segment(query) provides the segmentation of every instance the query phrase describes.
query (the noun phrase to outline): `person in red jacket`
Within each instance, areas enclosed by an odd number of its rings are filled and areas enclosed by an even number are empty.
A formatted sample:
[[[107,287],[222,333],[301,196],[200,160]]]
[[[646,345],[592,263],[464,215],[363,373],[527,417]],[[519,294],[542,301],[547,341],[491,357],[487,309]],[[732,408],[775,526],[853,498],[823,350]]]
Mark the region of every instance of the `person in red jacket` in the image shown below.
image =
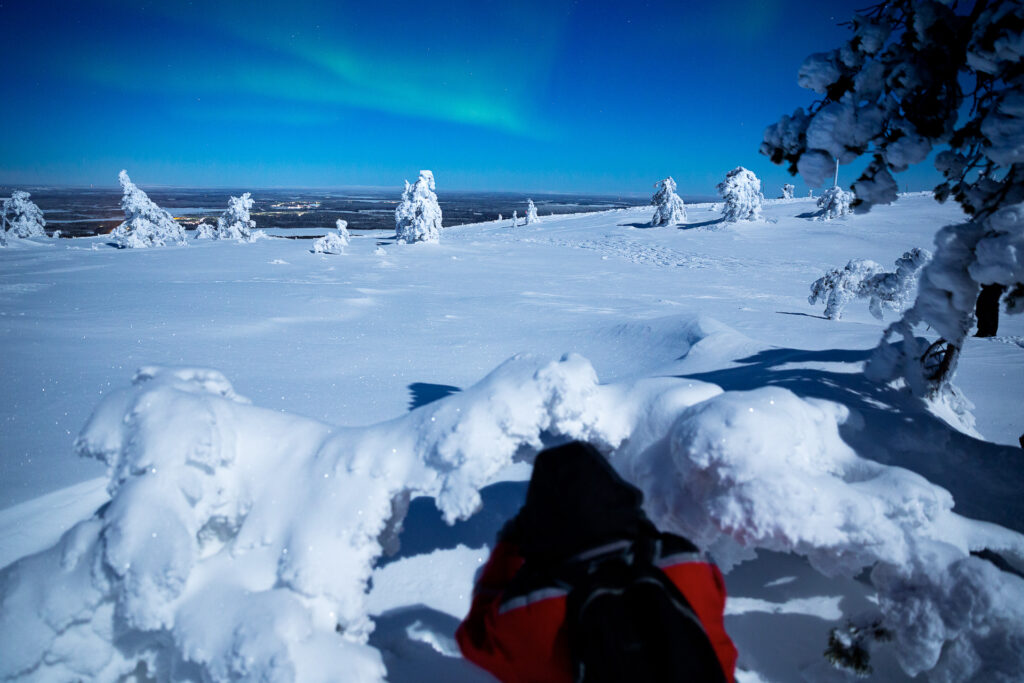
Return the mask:
[[[536,459],[524,506],[499,534],[498,543],[476,581],[470,612],[455,634],[463,656],[505,682],[634,681],[733,681],[737,652],[723,625],[726,590],[720,571],[687,539],[658,531],[642,511],[642,492],[620,478],[607,461],[589,444],[576,442],[542,452]]]

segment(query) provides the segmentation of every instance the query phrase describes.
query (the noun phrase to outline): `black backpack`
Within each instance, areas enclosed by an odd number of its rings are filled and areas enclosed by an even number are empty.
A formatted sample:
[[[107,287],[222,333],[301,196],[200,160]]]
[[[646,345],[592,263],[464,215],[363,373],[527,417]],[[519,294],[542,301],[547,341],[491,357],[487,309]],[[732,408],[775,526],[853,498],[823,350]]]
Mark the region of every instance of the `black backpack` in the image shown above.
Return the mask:
[[[717,656],[700,620],[682,593],[654,563],[650,543],[638,542],[623,550],[590,560],[572,574],[566,612],[569,645],[573,663],[573,678],[577,683],[660,682],[677,682],[724,683],[725,679]]]
[[[602,455],[587,443],[575,442],[541,452],[536,459],[524,506],[503,532],[501,537],[518,545],[526,562],[509,587],[508,594],[526,595],[540,586],[558,586],[568,590],[566,623],[575,681],[584,683],[669,681],[724,682],[726,678],[702,624],[683,594],[654,563],[661,553],[696,552],[696,546],[681,537],[659,533],[642,510],[643,493],[622,479]]]

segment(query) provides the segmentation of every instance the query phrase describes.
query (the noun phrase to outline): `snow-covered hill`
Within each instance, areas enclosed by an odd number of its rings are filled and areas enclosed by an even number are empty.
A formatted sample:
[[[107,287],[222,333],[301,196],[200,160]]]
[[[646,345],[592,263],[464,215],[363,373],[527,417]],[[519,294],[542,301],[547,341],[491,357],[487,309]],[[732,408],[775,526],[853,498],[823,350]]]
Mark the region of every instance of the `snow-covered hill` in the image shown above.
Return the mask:
[[[899,393],[870,384],[858,372],[884,328],[856,301],[838,323],[807,304],[808,285],[823,272],[858,257],[889,265],[910,247],[929,247],[936,228],[961,218],[957,210],[914,195],[872,213],[829,222],[812,221],[813,199],[771,202],[764,223],[724,224],[710,205],[691,205],[686,226],[649,228],[650,207],[554,218],[514,229],[497,222],[445,229],[440,245],[395,245],[387,233],[355,235],[345,255],[313,255],[310,240],[267,239],[251,244],[209,242],[152,250],[113,250],[103,238],[21,241],[0,251],[0,334],[6,402],[0,405],[0,565],[40,550],[0,574],[0,675],[62,679],[158,670],[182,679],[266,674],[270,680],[373,679],[387,670],[389,680],[485,680],[458,656],[451,635],[468,602],[472,576],[502,522],[518,508],[531,455],[544,443],[567,436],[592,440],[645,492],[651,517],[705,545],[729,571],[729,628],[738,644],[744,680],[843,680],[821,657],[830,629],[858,616],[884,614],[897,640],[876,649],[872,664],[889,681],[937,665],[956,680],[981,661],[995,671],[1019,666],[1024,581],[967,552],[988,547],[1024,567],[1024,474],[1016,441],[1024,426],[1024,323],[1009,317],[996,340],[970,340],[956,381],[975,405],[976,425],[950,425]],[[110,505],[101,489],[99,460],[110,466]]]

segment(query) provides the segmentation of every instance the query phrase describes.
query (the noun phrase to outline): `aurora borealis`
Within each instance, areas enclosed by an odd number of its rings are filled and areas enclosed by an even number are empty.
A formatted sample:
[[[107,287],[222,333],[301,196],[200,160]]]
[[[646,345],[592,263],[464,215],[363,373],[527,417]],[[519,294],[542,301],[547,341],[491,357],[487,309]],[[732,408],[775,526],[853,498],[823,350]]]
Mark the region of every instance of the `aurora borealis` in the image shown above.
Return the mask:
[[[859,3],[733,0],[716,3],[654,2],[386,2],[176,2],[2,0],[0,54],[8,77],[5,106],[0,111],[0,183],[114,184],[118,170],[125,166],[143,183],[224,187],[396,185],[422,167],[433,168],[442,186],[463,189],[644,193],[657,178],[672,174],[685,194],[708,194],[728,169],[741,164],[752,168],[771,186],[787,181],[786,173],[756,154],[763,127],[814,97],[796,86],[796,70],[806,54],[835,46],[846,33],[834,24],[849,18]],[[904,173],[900,183],[929,183],[929,168]]]

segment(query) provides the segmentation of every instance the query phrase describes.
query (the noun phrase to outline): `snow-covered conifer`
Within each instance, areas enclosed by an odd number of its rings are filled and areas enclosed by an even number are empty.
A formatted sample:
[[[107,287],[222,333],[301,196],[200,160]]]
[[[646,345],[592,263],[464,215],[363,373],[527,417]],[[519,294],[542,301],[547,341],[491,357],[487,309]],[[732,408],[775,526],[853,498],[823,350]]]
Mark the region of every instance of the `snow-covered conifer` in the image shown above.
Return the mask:
[[[504,220],[503,219],[502,213],[501,215],[499,212],[497,220],[500,221]]]
[[[827,303],[824,314],[827,318],[837,320],[841,318],[843,310],[849,302],[859,297],[865,280],[874,275],[884,272],[884,268],[876,262],[865,259],[852,259],[845,267],[832,269],[812,284],[808,302],[813,305],[820,301]]]
[[[782,199],[794,199],[795,185],[787,183],[782,186]]]
[[[251,193],[247,192],[238,197],[230,196],[227,210],[217,219],[216,238],[221,239],[232,239],[242,241],[252,241],[255,237],[253,230],[255,226],[255,221],[251,219],[250,212],[254,204]]]
[[[817,205],[822,210],[817,220],[830,220],[847,215],[851,212],[850,206],[854,198],[853,193],[844,190],[838,186],[834,186],[829,188],[818,198]]]
[[[925,249],[914,248],[895,261],[896,271],[875,274],[864,281],[862,297],[869,298],[869,310],[876,319],[883,319],[883,308],[901,313],[909,307],[916,292],[918,280],[921,270],[932,258],[931,252]]]
[[[202,221],[196,226],[196,232],[195,239],[217,239],[216,227],[212,224]]]
[[[517,211],[514,211],[511,220],[511,227],[514,228],[518,227],[518,218]]]
[[[525,225],[530,225],[538,222],[539,218],[538,217],[536,208],[534,203],[532,199],[528,199],[527,212],[525,218]]]
[[[717,186],[718,191],[725,201],[723,216],[724,220],[731,222],[760,220],[762,199],[761,190],[761,183],[754,173],[742,167],[738,167],[728,173],[725,180]]]
[[[843,268],[833,269],[812,284],[808,302],[813,305],[821,300],[827,304],[823,315],[830,319],[840,319],[847,304],[854,299],[868,299],[871,315],[882,320],[884,309],[901,312],[909,305],[914,294],[920,270],[931,258],[931,253],[924,249],[916,248],[905,253],[895,262],[895,272],[887,272],[876,262],[864,259],[853,259]]]
[[[147,194],[131,181],[126,171],[122,170],[118,176],[123,192],[121,207],[127,218],[112,232],[112,236],[121,248],[140,248],[163,246],[169,242],[175,242],[181,245],[187,245],[184,230],[167,211],[159,207],[148,198]]]
[[[673,225],[687,221],[687,217],[684,202],[676,193],[677,185],[671,176],[655,183],[656,191],[652,197],[651,204],[656,207],[651,220],[651,226]]]
[[[896,201],[898,186],[893,174],[922,161],[937,147],[946,147],[935,156],[935,166],[945,179],[934,191],[939,202],[953,196],[971,220],[941,229],[936,238],[936,255],[922,272],[915,305],[888,329],[865,368],[869,376],[881,381],[901,381],[916,395],[928,398],[944,397],[955,410],[962,405],[951,385],[961,349],[976,320],[988,332],[998,327],[999,297],[1005,292],[1007,313],[1021,312],[1016,303],[1024,296],[1024,81],[1024,8],[1018,0],[992,0],[982,3],[937,3],[930,0],[895,0],[874,5],[848,23],[854,35],[840,48],[808,56],[800,70],[799,83],[821,96],[806,112],[802,108],[767,128],[760,151],[816,187],[833,171],[835,160],[847,164],[867,153],[872,158],[853,186],[856,196],[852,206],[859,211]],[[941,338],[924,343],[914,329],[933,329]],[[995,305],[983,305],[982,291],[991,293]],[[896,337],[902,337],[903,344],[890,343]]]
[[[313,253],[330,254],[342,254],[350,242],[350,235],[347,229],[347,222],[339,218],[336,222],[336,231],[328,234],[316,240],[312,249]]]
[[[437,200],[434,178],[431,170],[421,170],[417,181],[413,186],[406,181],[401,201],[395,211],[396,223],[396,234],[398,241],[406,243],[421,242],[439,242],[442,223],[442,213]]]
[[[22,238],[33,237],[45,237],[45,222],[42,212],[37,205],[30,200],[30,193],[19,190],[14,190],[11,197],[3,200],[2,207],[2,231],[6,237]]]

